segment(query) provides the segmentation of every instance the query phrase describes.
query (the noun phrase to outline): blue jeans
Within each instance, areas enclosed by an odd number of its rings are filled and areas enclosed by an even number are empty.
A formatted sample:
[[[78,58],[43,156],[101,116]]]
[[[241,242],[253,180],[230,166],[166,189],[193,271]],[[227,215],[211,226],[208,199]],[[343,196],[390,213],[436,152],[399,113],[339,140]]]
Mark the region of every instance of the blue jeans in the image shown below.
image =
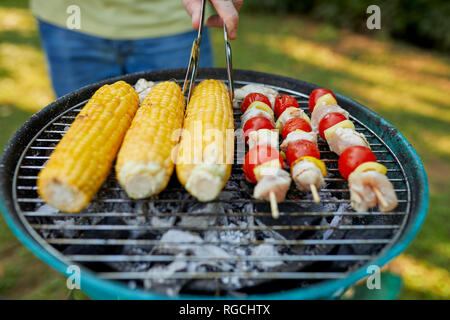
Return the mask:
[[[114,40],[97,37],[66,29],[50,24],[38,19],[38,23],[42,46],[46,54],[47,63],[54,91],[58,97],[84,86],[111,77],[142,71],[173,68],[186,68],[189,60],[192,43],[197,34],[197,30],[171,36],[134,40]],[[212,67],[214,63],[212,49],[208,30],[206,27],[202,37],[200,67]]]

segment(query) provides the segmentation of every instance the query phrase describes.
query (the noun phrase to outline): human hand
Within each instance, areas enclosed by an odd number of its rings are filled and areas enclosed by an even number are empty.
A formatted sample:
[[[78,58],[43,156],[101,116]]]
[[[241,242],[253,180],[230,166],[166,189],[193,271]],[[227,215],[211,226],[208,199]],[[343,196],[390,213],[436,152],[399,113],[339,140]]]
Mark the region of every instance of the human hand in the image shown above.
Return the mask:
[[[232,40],[236,38],[239,21],[239,17],[238,12],[243,4],[243,0],[210,0],[216,10],[218,14],[213,16],[209,17],[206,24],[211,27],[223,27],[223,23],[224,21],[227,28],[228,37]],[[200,22],[201,4],[201,0],[182,0],[184,6],[189,15],[192,17],[192,24],[193,28],[197,30],[199,27]]]

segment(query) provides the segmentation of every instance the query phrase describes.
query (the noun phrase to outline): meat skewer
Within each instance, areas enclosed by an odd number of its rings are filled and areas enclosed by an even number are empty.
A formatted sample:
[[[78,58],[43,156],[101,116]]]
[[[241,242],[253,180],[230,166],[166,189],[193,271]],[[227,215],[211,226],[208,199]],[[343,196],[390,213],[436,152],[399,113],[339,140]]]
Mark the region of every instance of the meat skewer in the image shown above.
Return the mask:
[[[324,164],[319,160],[320,156],[317,146],[317,136],[311,129],[309,117],[300,108],[296,99],[288,95],[277,95],[275,99],[275,104],[273,108],[275,114],[279,115],[275,125],[279,133],[283,135],[284,140],[281,146],[282,153],[286,152],[290,144],[299,140],[306,140],[300,144],[309,143],[313,144],[308,148],[316,148],[311,152],[300,152],[294,160],[300,160],[292,166],[291,175],[300,191],[306,191],[310,190],[316,203],[320,202],[320,198],[317,191],[324,183],[323,177],[326,176],[326,169]],[[248,140],[249,147],[267,144],[274,148],[278,149],[278,140],[277,131],[273,130],[272,121],[255,118],[248,119],[253,104],[260,104],[264,101],[268,103],[263,96],[252,93],[244,99],[241,110],[246,110],[242,118],[248,121],[244,125],[244,135]],[[265,110],[266,115],[265,118],[272,120],[273,115],[269,110]],[[302,157],[311,156],[312,153],[314,160],[306,158],[301,160]],[[254,102],[248,105],[248,100],[252,101],[257,98],[259,102]],[[290,152],[295,155],[295,146],[292,146]],[[253,130],[250,134],[248,130]]]
[[[380,211],[385,212],[393,210],[397,205],[398,201],[392,184],[386,177],[387,168],[377,162],[375,155],[370,149],[370,145],[362,134],[355,131],[355,126],[349,119],[349,115],[347,111],[338,106],[334,94],[328,89],[320,88],[313,91],[310,96],[309,103],[309,108],[312,114],[311,119],[311,125],[314,131],[318,133],[328,144],[331,150],[339,155],[339,170],[342,176],[348,180],[350,192],[351,204],[356,211],[366,211],[370,208],[374,207],[378,204]]]
[[[317,135],[312,130],[309,117],[305,113],[298,105],[297,101],[292,97],[287,94],[282,96],[277,96],[276,100],[275,113],[280,114],[276,124],[284,139],[280,147],[281,150],[286,153],[286,160],[291,168],[291,176],[295,183],[298,190],[302,191],[306,191],[310,190],[313,196],[314,202],[319,203],[320,199],[317,189],[324,185],[324,178],[327,174],[325,165],[320,159],[320,153],[317,146]]]
[[[286,152],[286,160],[291,169],[291,175],[295,182],[298,190],[305,191],[311,190],[315,202],[319,204],[320,200],[316,189],[324,185],[324,178],[327,174],[326,167],[324,163],[320,159],[320,153],[317,146],[311,141],[302,139],[289,143]]]
[[[278,219],[279,213],[277,203],[283,201],[290,186],[291,180],[290,175],[284,170],[284,162],[282,157],[278,150],[268,145],[256,145],[248,151],[245,157],[243,167],[244,175],[247,181],[256,184],[253,194],[254,198],[270,201],[273,219]]]
[[[274,125],[274,116],[270,102],[267,98],[260,94],[250,93],[244,100],[241,106],[241,111],[245,111],[241,117],[245,140],[248,144],[250,149],[246,156],[243,168],[245,176],[248,181],[256,184],[254,191],[254,198],[270,201],[272,215],[275,219],[279,217],[279,214],[277,202],[283,201],[290,185],[291,180],[288,174],[283,170],[284,166],[283,160],[278,151],[278,146],[279,142],[278,133]]]

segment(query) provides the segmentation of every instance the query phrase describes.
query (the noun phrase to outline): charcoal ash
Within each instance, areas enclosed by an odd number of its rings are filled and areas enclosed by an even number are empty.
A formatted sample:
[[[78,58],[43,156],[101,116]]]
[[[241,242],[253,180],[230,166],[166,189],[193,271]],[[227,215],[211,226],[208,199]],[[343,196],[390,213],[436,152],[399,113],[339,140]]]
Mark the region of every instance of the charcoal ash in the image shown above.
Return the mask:
[[[244,279],[234,276],[224,277],[218,280],[205,279],[201,280],[170,279],[175,272],[190,272],[200,274],[206,272],[240,272],[253,273],[273,271],[297,271],[312,264],[309,262],[286,262],[282,257],[294,254],[325,254],[331,250],[332,246],[293,246],[273,245],[274,241],[280,240],[297,239],[300,235],[294,230],[283,230],[283,234],[270,228],[271,225],[279,225],[282,219],[275,220],[270,217],[253,216],[252,213],[260,212],[259,203],[226,202],[232,199],[233,193],[223,192],[219,197],[220,202],[200,203],[195,201],[186,203],[182,210],[190,213],[179,218],[171,217],[168,225],[175,228],[163,232],[159,238],[159,244],[145,250],[146,254],[161,255],[169,255],[174,259],[170,262],[138,263],[110,263],[110,266],[128,271],[147,270],[150,277],[143,282],[143,288],[167,295],[176,295],[183,292],[200,291],[212,293],[219,291],[223,294],[235,294],[246,288],[270,281],[263,279]],[[337,204],[333,202],[328,202],[321,205],[293,205],[291,211],[322,211],[341,212],[347,209],[347,204]],[[315,231],[311,238],[320,239],[338,238],[340,234],[332,229]],[[324,217],[314,218],[323,220],[319,224],[335,226],[341,223],[351,224],[351,219],[345,219],[341,216],[335,216],[328,221]],[[310,221],[300,221],[303,217],[292,217],[288,215],[283,218],[295,218],[295,222],[287,221],[285,225],[292,224],[309,225]],[[147,225],[161,226],[161,222],[154,217],[146,220]],[[236,229],[208,230],[208,226],[219,226],[236,227]],[[259,239],[263,244],[245,246],[239,244],[243,242],[248,243]],[[226,259],[231,257],[255,257],[255,259]],[[252,226],[265,227],[257,231],[247,229]],[[271,257],[265,260],[257,259],[267,256]],[[196,227],[201,227],[199,231],[194,232]],[[122,254],[131,254],[128,250]],[[156,214],[153,207],[152,214]],[[184,199],[189,199],[189,194]],[[232,214],[238,212],[243,214]]]
[[[157,244],[144,246],[131,245],[115,246],[84,246],[72,245],[64,249],[63,254],[103,254],[168,256],[167,262],[143,261],[110,262],[104,263],[109,270],[124,272],[147,272],[150,278],[143,280],[131,280],[126,284],[131,288],[139,287],[166,295],[172,296],[187,292],[219,293],[223,295],[243,295],[250,288],[274,282],[269,279],[253,279],[229,276],[218,279],[172,279],[173,273],[186,272],[200,274],[207,272],[235,272],[253,274],[261,272],[295,272],[311,266],[314,262],[304,261],[290,261],[282,259],[292,255],[327,254],[333,250],[333,246],[327,245],[280,245],[273,242],[296,239],[337,239],[344,236],[344,231],[332,229],[308,231],[298,230],[275,230],[269,227],[276,225],[327,225],[334,226],[352,223],[352,219],[359,218],[338,215],[322,216],[294,216],[288,214],[294,212],[342,212],[348,210],[348,204],[330,201],[319,204],[311,203],[297,203],[279,204],[283,215],[276,221],[269,214],[261,216],[257,213],[270,212],[265,202],[234,202],[233,199],[246,199],[241,184],[231,181],[215,202],[201,203],[194,200],[188,193],[165,195],[163,199],[176,198],[181,201],[158,203],[158,196],[148,200],[107,204],[112,212],[134,213],[129,216],[96,218],[79,216],[73,217],[61,217],[58,223],[110,225],[150,226],[157,230],[139,230],[104,232],[97,230],[80,231],[70,234],[73,230],[58,230],[54,232],[63,232],[65,237],[89,238],[146,239],[155,240]],[[100,203],[93,202],[84,210],[91,213],[100,212]],[[220,230],[208,229],[209,226],[221,226],[237,228]],[[102,266],[97,263],[88,263],[89,268],[102,270]],[[308,195],[297,193],[289,199],[309,197]],[[336,200],[331,194],[323,194],[323,199]],[[122,199],[121,190],[116,190],[113,195]],[[256,226],[262,230],[252,230]],[[253,245],[240,245],[253,242]],[[173,215],[183,212],[188,214]],[[99,194],[100,199],[105,195]]]

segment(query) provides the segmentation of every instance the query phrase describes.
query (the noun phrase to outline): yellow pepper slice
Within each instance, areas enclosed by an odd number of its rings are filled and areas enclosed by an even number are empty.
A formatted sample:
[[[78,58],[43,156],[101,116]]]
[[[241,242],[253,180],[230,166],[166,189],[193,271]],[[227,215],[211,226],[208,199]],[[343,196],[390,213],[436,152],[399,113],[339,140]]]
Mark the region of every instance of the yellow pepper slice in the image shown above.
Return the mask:
[[[326,94],[317,99],[316,102],[315,107],[319,105],[324,105],[337,104],[337,102],[335,98],[329,93],[327,94]]]
[[[384,175],[387,173],[387,168],[383,165],[376,162],[365,162],[361,164],[352,172],[360,173],[370,171],[375,171],[380,173]]]
[[[254,172],[256,180],[259,181],[262,176],[262,175],[267,174],[272,170],[277,169],[281,169],[281,165],[279,159],[273,159],[275,160],[268,161],[254,168]]]
[[[314,157],[309,156],[305,156],[298,159],[291,164],[291,170],[292,172],[292,168],[299,162],[305,160],[303,161],[308,161],[314,163],[320,170],[324,178],[325,177],[327,176],[327,172],[326,167],[323,161]]]
[[[345,120],[338,123],[324,131],[324,135],[326,139],[327,143],[334,135],[335,131],[339,128],[349,128],[353,130],[355,130],[355,127],[352,121],[348,120]]]
[[[268,113],[272,116],[273,119],[275,119],[273,110],[266,104],[260,101],[253,101],[255,102],[251,103],[247,109],[248,110],[252,108],[256,108],[264,111]]]

